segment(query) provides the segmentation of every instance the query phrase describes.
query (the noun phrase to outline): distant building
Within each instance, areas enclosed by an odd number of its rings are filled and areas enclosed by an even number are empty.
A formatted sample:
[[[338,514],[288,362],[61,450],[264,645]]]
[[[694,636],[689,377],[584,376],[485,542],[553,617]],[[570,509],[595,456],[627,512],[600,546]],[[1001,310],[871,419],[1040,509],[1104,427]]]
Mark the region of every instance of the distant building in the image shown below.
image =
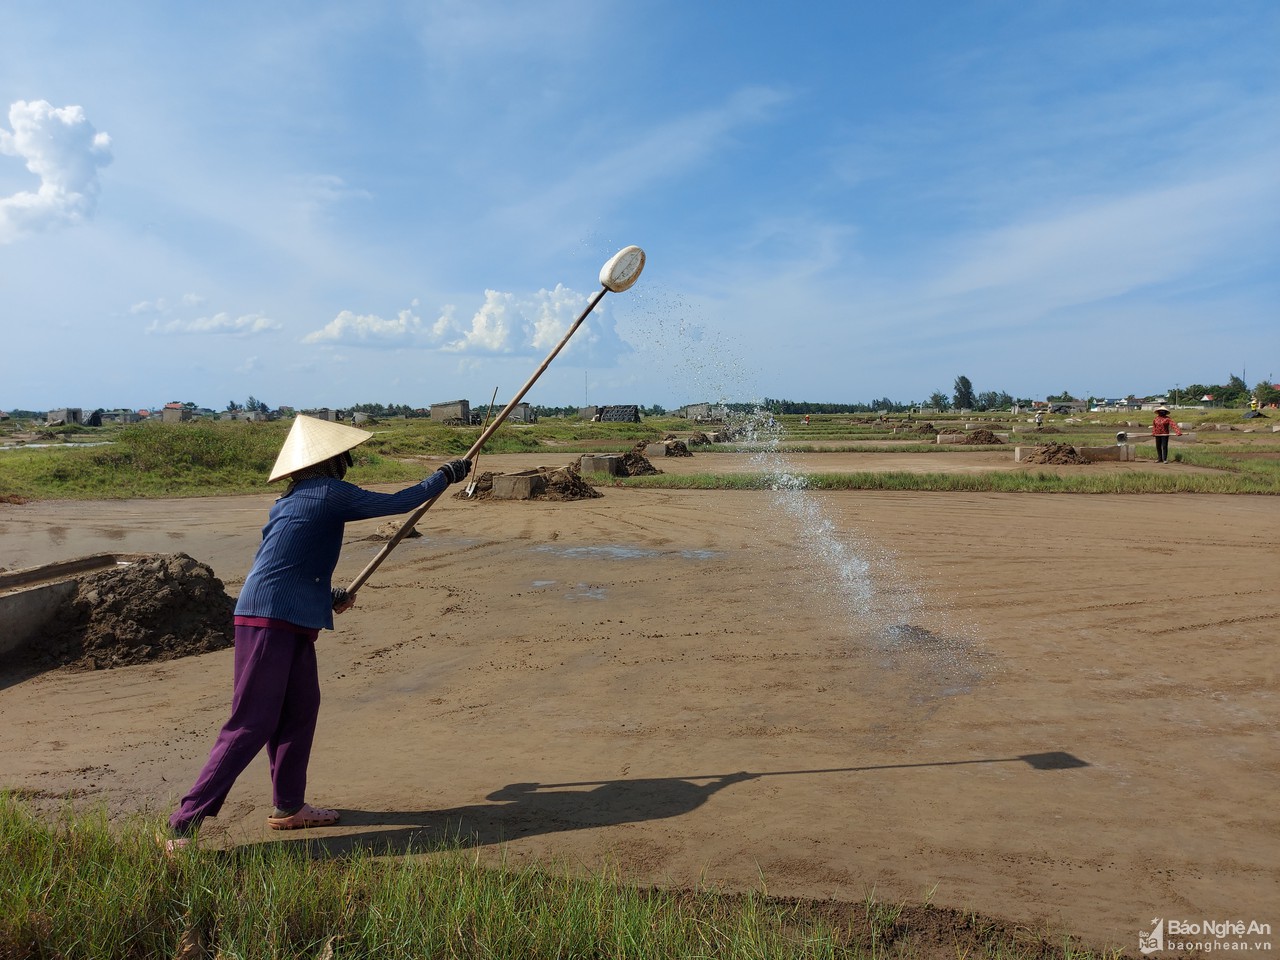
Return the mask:
[[[520,402],[515,405],[508,417],[509,420],[524,423],[532,423],[536,422],[537,418],[532,406],[528,403],[524,402]]]
[[[471,414],[469,402],[465,400],[458,400],[431,404],[430,411],[430,417],[432,421],[453,425],[469,425],[471,421]]]
[[[176,423],[189,421],[191,416],[191,410],[181,403],[176,402],[166,403],[162,409],[161,414],[161,420],[165,423]]]
[[[84,424],[83,408],[62,408],[49,411],[46,420],[46,425],[59,425]]]
[[[599,418],[601,422],[640,423],[641,419],[638,405],[611,405],[599,407]]]
[[[675,411],[675,415],[699,422],[718,421],[725,419],[728,413],[727,409],[722,404],[702,403],[693,403],[680,408]]]

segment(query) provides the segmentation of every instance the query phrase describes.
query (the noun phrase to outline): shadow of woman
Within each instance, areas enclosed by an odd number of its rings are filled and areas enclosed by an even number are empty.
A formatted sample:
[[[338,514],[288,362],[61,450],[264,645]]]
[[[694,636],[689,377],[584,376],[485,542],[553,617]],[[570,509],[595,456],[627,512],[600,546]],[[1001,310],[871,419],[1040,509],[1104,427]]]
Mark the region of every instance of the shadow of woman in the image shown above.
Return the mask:
[[[363,851],[386,856],[445,848],[488,846],[531,836],[678,817],[696,809],[722,788],[759,776],[745,772],[702,779],[710,782],[697,783],[690,779],[664,778],[604,781],[587,789],[546,788],[534,783],[512,783],[489,794],[485,803],[418,812],[396,811],[342,810],[341,828],[348,832],[335,836],[298,835],[284,838],[304,842],[310,855],[328,857]]]

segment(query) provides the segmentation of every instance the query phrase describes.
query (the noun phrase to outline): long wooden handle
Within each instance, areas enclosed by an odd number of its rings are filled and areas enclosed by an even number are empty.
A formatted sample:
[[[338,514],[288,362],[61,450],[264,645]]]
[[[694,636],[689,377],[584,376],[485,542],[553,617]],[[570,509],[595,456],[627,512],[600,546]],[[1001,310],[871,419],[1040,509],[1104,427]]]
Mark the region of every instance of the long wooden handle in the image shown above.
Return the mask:
[[[520,390],[480,435],[464,457],[469,460],[475,457],[546,369],[582,323],[608,291],[603,285],[600,290],[596,291],[566,333]],[[417,522],[439,498],[438,494],[411,513],[397,531],[350,584],[346,590],[352,596],[362,586],[396,546],[413,530]]]

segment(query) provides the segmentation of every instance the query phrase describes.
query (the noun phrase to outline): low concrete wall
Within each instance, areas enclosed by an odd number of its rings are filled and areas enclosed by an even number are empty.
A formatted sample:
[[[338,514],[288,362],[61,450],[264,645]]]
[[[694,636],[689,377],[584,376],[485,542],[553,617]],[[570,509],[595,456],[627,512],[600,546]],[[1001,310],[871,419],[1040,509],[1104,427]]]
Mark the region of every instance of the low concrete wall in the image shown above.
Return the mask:
[[[1077,452],[1091,461],[1099,462],[1106,461],[1131,462],[1136,460],[1135,447],[1129,444],[1123,445],[1117,445],[1094,447],[1077,447]]]
[[[580,471],[584,474],[598,474],[602,473],[614,476],[621,474],[622,464],[622,457],[618,455],[588,455],[582,457],[580,464]]]
[[[666,457],[669,452],[668,448],[665,443],[659,442],[646,444],[645,451],[645,456],[650,458],[655,457]]]
[[[126,554],[101,554],[0,574],[0,657],[27,646],[50,622],[64,604],[74,596],[81,576],[132,562],[146,555]]]
[[[518,500],[526,500],[532,498],[545,489],[545,481],[540,473],[534,471],[507,475],[501,475],[493,477],[492,495],[495,499]]]
[[[75,595],[79,583],[73,579],[61,582],[30,587],[0,597],[0,657],[26,647],[53,618],[61,607]]]
[[[1114,445],[1101,447],[1074,447],[1079,455],[1092,462],[1127,462],[1136,461],[1135,447],[1131,445]],[[1036,446],[1023,447],[1019,446],[1014,449],[1015,462],[1023,462],[1024,450],[1027,455],[1040,448]]]
[[[961,443],[965,440],[966,434],[962,433],[939,433],[936,438],[936,444],[954,444]]]

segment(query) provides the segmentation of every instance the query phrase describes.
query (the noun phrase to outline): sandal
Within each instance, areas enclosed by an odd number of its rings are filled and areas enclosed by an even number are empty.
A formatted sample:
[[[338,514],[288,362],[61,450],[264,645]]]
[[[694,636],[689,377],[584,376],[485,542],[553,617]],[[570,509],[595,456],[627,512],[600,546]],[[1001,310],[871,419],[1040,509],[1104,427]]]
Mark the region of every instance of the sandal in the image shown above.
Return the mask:
[[[317,808],[305,803],[300,809],[289,815],[268,817],[267,822],[271,829],[282,830],[301,829],[330,826],[338,823],[340,816],[337,810]]]

